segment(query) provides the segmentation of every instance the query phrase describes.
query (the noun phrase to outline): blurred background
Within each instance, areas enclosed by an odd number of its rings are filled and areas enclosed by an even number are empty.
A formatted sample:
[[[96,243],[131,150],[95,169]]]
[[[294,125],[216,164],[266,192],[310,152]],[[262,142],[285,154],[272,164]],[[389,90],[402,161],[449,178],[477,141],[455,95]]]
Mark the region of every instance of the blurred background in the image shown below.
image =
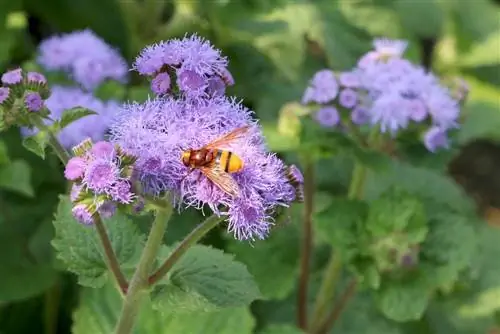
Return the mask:
[[[183,36],[188,32],[196,32],[207,38],[230,59],[229,67],[236,83],[227,93],[243,99],[245,104],[256,112],[264,127],[271,148],[291,162],[295,159],[275,129],[284,105],[300,100],[308,81],[315,71],[327,67],[337,70],[349,69],[356,64],[358,58],[370,49],[373,38],[382,36],[409,40],[410,45],[407,53],[412,61],[418,62],[444,76],[461,76],[469,83],[471,93],[464,108],[465,122],[458,139],[462,149],[443,165],[477,202],[480,212],[490,224],[500,226],[500,131],[500,0],[178,0],[0,0],[0,71],[34,62],[39,42],[55,34],[89,28],[118,50],[130,63],[144,46],[161,40]],[[6,150],[10,160],[20,160],[29,172],[29,183],[21,190],[11,191],[8,186],[0,187],[0,334],[32,333],[70,333],[79,300],[79,288],[74,277],[60,270],[49,243],[53,236],[52,219],[59,195],[66,190],[59,163],[51,154],[44,161],[22,148],[18,131],[13,129],[0,135],[0,151]],[[335,186],[341,189],[347,184],[351,166],[340,161],[332,160],[332,167],[319,172],[318,187]],[[200,214],[192,211],[182,217],[183,223],[176,224],[167,237],[169,244],[186,234],[200,219]],[[127,90],[128,99],[141,100],[146,98],[149,85],[131,72],[132,80]],[[236,252],[242,247],[229,240],[222,229],[213,233],[204,242]],[[274,305],[269,301],[251,308],[258,324],[265,322]],[[295,266],[299,250],[290,250],[290,267]],[[244,262],[253,260],[244,249],[239,257]],[[98,308],[102,315],[112,311],[99,304]],[[289,282],[294,283],[294,270],[290,270]],[[105,321],[97,318],[87,321]],[[97,93],[107,95],[109,91]]]

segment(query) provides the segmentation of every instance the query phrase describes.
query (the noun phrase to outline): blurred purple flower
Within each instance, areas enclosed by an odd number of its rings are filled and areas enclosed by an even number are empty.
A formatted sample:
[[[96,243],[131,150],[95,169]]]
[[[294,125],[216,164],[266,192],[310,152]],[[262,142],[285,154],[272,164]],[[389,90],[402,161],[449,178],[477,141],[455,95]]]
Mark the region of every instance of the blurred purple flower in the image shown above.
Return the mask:
[[[151,89],[154,93],[158,95],[165,94],[170,90],[171,83],[171,79],[169,73],[165,72],[162,72],[157,75],[151,82]]]
[[[338,112],[336,108],[331,106],[327,106],[320,109],[316,112],[315,117],[315,118],[320,125],[326,127],[332,127],[338,124],[340,120],[340,117]]]
[[[446,131],[441,128],[437,127],[432,127],[425,132],[423,140],[425,147],[431,152],[436,152],[440,148],[449,148],[449,143]]]
[[[100,215],[103,219],[106,219],[112,217],[116,212],[116,208],[117,210],[116,204],[111,201],[106,201],[108,202],[104,202],[99,208],[98,211]]]
[[[93,219],[93,215],[89,210],[87,206],[83,204],[78,204],[73,207],[72,212],[73,217],[79,222],[85,225],[89,225],[93,224],[94,220]]]
[[[342,86],[349,88],[357,88],[360,86],[360,82],[358,73],[356,71],[352,71],[350,72],[342,72],[339,77],[339,81]]]
[[[33,92],[31,92],[25,95],[25,104],[28,110],[34,112],[40,111],[43,107],[44,103],[42,98],[39,93]]]
[[[79,106],[90,109],[98,114],[94,115],[88,115],[70,124],[66,127],[58,134],[58,138],[63,146],[67,148],[71,148],[79,143],[84,139],[89,137],[94,141],[98,141],[103,140],[106,132],[112,119],[121,107],[119,103],[113,100],[105,102],[98,99],[91,94],[85,92],[78,88],[73,87],[53,86],[51,89],[51,95],[45,102],[45,106],[49,109],[51,118],[56,120],[60,118],[64,110]],[[33,135],[36,131],[23,128],[22,131],[23,135]],[[45,120],[46,124],[51,124],[51,120]]]
[[[28,72],[27,74],[27,78],[28,82],[42,84],[46,84],[47,82],[47,81],[44,75],[40,73],[36,72]]]
[[[350,109],[356,106],[356,105],[358,101],[358,95],[356,91],[352,89],[344,89],[340,92],[339,97],[339,103],[342,107]]]
[[[88,30],[78,31],[51,37],[41,42],[39,46],[39,54],[37,60],[46,70],[53,71],[63,71],[69,74],[73,80],[88,90],[92,90],[108,79],[116,80],[122,82],[127,82],[128,65],[118,52],[90,30]]]
[[[409,42],[402,40],[393,40],[384,38],[380,38],[373,41],[373,47],[376,49],[371,51],[366,54],[359,60],[358,65],[360,68],[364,68],[373,64],[380,61],[384,61],[395,58],[401,58],[406,50]]]
[[[351,120],[354,124],[359,125],[361,125],[369,123],[371,118],[370,119],[369,110],[365,107],[361,106],[357,106],[352,110],[351,115]]]
[[[74,181],[78,179],[83,177],[87,165],[87,161],[83,158],[79,157],[72,157],[74,158],[70,159],[66,165],[64,173],[65,178],[69,180]]]
[[[186,205],[201,208],[206,204],[217,214],[228,214],[229,229],[239,239],[265,238],[272,223],[272,213],[278,206],[287,206],[294,198],[295,190],[286,177],[284,164],[275,156],[267,152],[262,134],[258,126],[252,119],[252,113],[235,100],[218,96],[204,100],[159,98],[140,104],[134,103],[126,107],[113,125],[111,131],[111,141],[117,144],[126,151],[138,157],[135,170],[145,192],[154,196],[159,196],[166,191],[174,194],[176,206]],[[222,191],[197,171],[185,177],[189,170],[181,161],[182,150],[199,148],[241,126],[251,126],[246,136],[226,148],[239,156],[244,163],[243,169],[231,175],[240,187],[240,197],[233,197]],[[228,207],[228,212],[220,212],[220,205]]]
[[[338,84],[333,71],[326,69],[319,71],[314,75],[304,93],[302,100],[303,104],[314,102],[321,104],[325,104],[334,100],[338,93]]]
[[[6,87],[0,87],[0,105],[4,103],[9,97],[10,93],[10,88]]]
[[[147,46],[136,59],[132,68],[142,75],[151,76],[155,76],[162,72],[175,71],[179,88],[182,93],[189,97],[206,97],[210,80],[214,78],[220,78],[226,87],[235,83],[233,78],[227,68],[228,62],[226,57],[222,56],[220,51],[212,46],[209,42],[195,34],[188,37],[187,36],[182,39],[174,39]]]
[[[13,85],[21,83],[23,79],[22,72],[23,71],[19,68],[5,72],[1,77],[1,80],[3,84],[8,85]]]

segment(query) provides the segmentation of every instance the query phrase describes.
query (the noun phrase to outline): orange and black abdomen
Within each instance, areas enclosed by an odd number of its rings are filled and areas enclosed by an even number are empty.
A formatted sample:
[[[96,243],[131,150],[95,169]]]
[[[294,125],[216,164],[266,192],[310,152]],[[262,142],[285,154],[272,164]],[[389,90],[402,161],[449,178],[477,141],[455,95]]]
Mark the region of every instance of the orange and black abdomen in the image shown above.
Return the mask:
[[[224,171],[228,173],[232,173],[239,172],[243,167],[243,161],[237,155],[230,151],[223,151],[219,150],[217,153],[216,161]]]
[[[216,149],[202,149],[200,150],[190,150],[183,152],[182,159],[183,164],[189,167],[194,168],[207,167],[211,166],[215,164],[219,165],[222,170],[228,173],[234,173],[240,171],[243,167],[243,161],[235,154],[229,151],[222,150]]]

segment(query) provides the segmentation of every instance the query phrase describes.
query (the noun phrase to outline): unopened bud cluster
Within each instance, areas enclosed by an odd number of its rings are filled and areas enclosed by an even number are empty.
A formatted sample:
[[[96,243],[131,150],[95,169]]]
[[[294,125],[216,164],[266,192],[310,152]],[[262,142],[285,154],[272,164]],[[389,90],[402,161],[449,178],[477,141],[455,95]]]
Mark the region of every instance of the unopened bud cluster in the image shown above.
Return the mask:
[[[31,118],[35,113],[37,117],[47,117],[49,112],[45,107],[44,102],[50,95],[50,93],[45,76],[37,72],[25,72],[19,68],[6,72],[1,76],[0,99],[0,131],[5,130],[14,125],[23,126],[32,126]]]
[[[73,204],[72,214],[82,224],[92,224],[97,213],[106,218],[113,216],[117,208],[125,206],[134,206],[139,199],[133,187],[133,166],[136,161],[136,157],[126,153],[118,146],[105,141],[94,143],[89,138],[73,148],[74,157],[70,159],[66,166],[64,174],[67,179],[73,182],[70,198]]]

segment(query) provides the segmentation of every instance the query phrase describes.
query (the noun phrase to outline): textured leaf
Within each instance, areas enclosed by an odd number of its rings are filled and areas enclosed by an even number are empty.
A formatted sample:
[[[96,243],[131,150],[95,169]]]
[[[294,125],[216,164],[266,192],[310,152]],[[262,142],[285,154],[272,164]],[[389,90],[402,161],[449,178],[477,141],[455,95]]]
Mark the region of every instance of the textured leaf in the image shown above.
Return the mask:
[[[385,316],[394,321],[402,322],[420,319],[425,311],[430,300],[432,291],[425,280],[418,280],[418,278],[410,282],[391,282],[386,285],[383,285],[377,292],[377,303],[379,308]]]
[[[405,29],[419,37],[424,38],[439,37],[445,21],[445,14],[440,1],[436,0],[415,1],[413,0],[396,0],[395,4],[395,8]]]
[[[39,131],[36,135],[25,137],[22,142],[24,147],[28,150],[34,153],[43,159],[45,159],[45,150],[48,144],[48,137],[46,133],[42,131]]]
[[[194,334],[200,333],[207,334],[251,334],[255,323],[249,310],[245,308],[234,308],[224,309],[212,312],[179,314],[163,313],[153,310],[146,300],[142,305],[140,313],[133,333],[142,334],[169,334],[173,333]],[[72,334],[108,334],[113,332],[121,307],[122,300],[119,293],[109,284],[99,289],[83,288],[79,306],[73,314],[73,321]]]
[[[228,251],[234,254],[236,259],[242,262],[247,266],[249,271],[254,277],[264,298],[275,299],[282,299],[289,295],[295,286],[298,273],[299,249],[295,246],[299,244],[299,234],[295,225],[290,224],[273,230],[269,237],[265,240],[260,240],[255,242],[251,245],[234,240],[229,241],[228,247]]]
[[[250,304],[254,300],[261,297],[259,290],[255,282],[244,265],[233,260],[233,256],[208,246],[196,245],[189,249],[187,253],[176,263],[170,272],[165,289],[157,291],[154,297],[157,309],[168,308],[176,308],[178,305],[173,305],[173,301],[178,300],[182,301],[181,307],[191,309],[186,304],[186,300],[194,301],[204,309],[206,309],[205,300],[217,307],[236,307]],[[174,296],[175,300],[169,300],[169,293],[173,291],[175,292]],[[181,292],[189,295],[182,299]],[[195,296],[188,296],[194,292]]]
[[[0,187],[9,190],[14,191],[19,193],[30,197],[34,195],[34,191],[31,185],[31,174],[30,167],[25,161],[21,160],[17,160],[8,164],[0,166]]]
[[[64,111],[59,121],[57,122],[58,130],[64,128],[73,122],[87,116],[96,114],[97,113],[89,109],[82,107],[75,107],[70,109],[64,110]]]
[[[68,270],[78,275],[79,283],[85,286],[96,287],[102,286],[106,281],[108,274],[105,260],[103,257],[103,249],[96,231],[94,227],[90,226],[85,226],[77,222],[73,217],[71,213],[71,204],[67,196],[60,196],[60,201],[55,218],[54,223],[56,234],[52,244],[57,252],[57,256],[66,265]],[[135,224],[123,215],[119,213],[109,219],[104,220],[104,224],[116,255],[120,264],[124,267],[133,268],[134,262],[139,257],[143,242],[143,237],[139,232]]]

